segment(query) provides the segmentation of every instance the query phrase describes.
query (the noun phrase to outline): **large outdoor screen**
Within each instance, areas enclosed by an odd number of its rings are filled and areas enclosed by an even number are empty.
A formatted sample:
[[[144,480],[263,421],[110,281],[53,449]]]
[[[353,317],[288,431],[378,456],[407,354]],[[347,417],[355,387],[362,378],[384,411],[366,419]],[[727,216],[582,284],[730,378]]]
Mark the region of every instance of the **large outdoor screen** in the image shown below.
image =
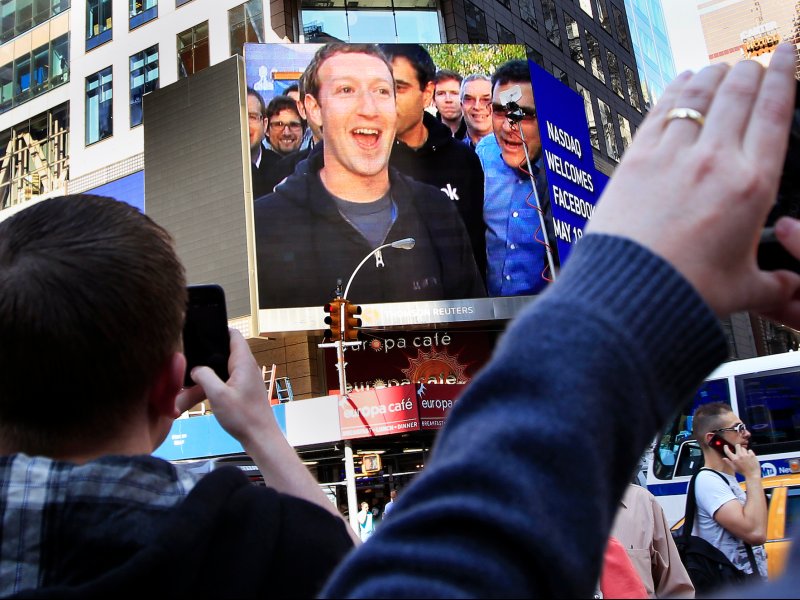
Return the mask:
[[[605,181],[595,170],[582,97],[525,59],[524,46],[428,44],[353,45],[337,44],[247,44],[245,48],[249,132],[261,331],[322,329],[322,307],[337,294],[365,307],[364,325],[382,326],[510,318],[524,302],[544,290],[579,237]]]

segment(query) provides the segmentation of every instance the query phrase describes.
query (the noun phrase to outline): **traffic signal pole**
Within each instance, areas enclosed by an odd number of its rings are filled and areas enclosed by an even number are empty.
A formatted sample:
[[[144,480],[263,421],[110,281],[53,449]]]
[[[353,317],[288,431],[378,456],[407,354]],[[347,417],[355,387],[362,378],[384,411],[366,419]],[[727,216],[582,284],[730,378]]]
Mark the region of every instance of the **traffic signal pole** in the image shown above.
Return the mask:
[[[355,471],[352,444],[350,440],[344,440],[344,451],[345,477],[349,524],[358,535],[359,531],[359,524],[357,519],[358,507],[357,500]],[[335,347],[337,352],[337,369],[340,400],[347,397],[346,364],[344,357],[344,347],[358,345],[358,341],[343,342],[344,332],[340,329],[335,333],[333,342],[319,344],[318,347],[323,348]],[[333,305],[339,312],[339,323],[344,323],[347,316],[347,301],[334,301],[329,306]]]

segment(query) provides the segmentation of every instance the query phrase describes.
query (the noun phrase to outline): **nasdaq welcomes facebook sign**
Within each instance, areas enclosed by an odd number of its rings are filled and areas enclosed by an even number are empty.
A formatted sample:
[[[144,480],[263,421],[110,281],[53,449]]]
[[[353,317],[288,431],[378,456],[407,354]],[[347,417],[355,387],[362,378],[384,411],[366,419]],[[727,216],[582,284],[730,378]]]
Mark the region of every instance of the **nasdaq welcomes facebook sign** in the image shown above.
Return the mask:
[[[543,163],[546,171],[552,218],[558,256],[562,267],[573,244],[579,241],[607,180],[606,176],[595,169],[583,97],[563,84],[537,64],[529,61],[543,155]]]

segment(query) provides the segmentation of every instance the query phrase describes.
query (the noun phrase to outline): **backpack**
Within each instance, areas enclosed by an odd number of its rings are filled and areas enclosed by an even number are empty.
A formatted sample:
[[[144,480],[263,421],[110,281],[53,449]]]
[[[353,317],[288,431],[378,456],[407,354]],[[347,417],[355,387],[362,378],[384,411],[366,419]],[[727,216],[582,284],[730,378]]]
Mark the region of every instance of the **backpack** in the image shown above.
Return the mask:
[[[691,535],[696,511],[695,481],[700,471],[692,476],[689,485],[687,495],[684,525],[672,534],[682,561],[688,573],[698,595],[705,594],[724,586],[741,584],[749,579],[750,575],[736,568],[726,556],[717,548],[701,537]],[[752,548],[749,544],[744,544],[755,576],[759,573]],[[711,469],[700,469],[714,472],[728,484],[728,480],[720,473]]]

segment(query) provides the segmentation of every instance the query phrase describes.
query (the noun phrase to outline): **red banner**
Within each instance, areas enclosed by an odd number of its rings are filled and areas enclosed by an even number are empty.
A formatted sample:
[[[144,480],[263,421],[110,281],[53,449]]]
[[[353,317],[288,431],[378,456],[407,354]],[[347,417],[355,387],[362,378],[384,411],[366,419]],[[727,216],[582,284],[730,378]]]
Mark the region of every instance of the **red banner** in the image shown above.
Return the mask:
[[[426,430],[439,429],[443,426],[447,415],[465,386],[457,384],[419,384],[416,391],[421,429]]]
[[[419,414],[414,385],[406,385],[372,389],[360,392],[353,392],[339,400],[339,416],[343,440],[387,435],[420,430]]]

